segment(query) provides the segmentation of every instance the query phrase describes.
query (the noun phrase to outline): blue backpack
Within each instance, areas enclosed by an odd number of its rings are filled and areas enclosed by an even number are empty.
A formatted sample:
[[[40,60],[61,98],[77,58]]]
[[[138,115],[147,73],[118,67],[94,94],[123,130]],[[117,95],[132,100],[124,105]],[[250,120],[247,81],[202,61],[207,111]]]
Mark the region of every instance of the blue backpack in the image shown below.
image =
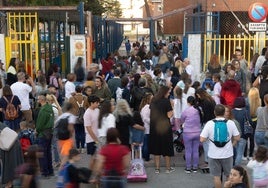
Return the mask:
[[[56,184],[56,188],[64,188],[66,184],[70,182],[70,178],[68,172],[68,167],[71,165],[68,161],[58,173],[58,176]]]
[[[214,121],[214,138],[212,141],[210,138],[210,141],[214,143],[217,147],[223,147],[230,141],[229,136],[228,130],[227,127],[227,121],[226,119],[222,120],[215,120],[214,118],[213,123]]]

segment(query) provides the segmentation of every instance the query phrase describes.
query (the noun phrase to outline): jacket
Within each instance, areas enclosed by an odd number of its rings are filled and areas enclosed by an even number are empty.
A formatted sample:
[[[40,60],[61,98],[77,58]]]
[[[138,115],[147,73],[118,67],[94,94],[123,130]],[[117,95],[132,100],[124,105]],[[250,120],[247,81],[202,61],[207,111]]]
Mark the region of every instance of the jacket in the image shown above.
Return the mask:
[[[242,93],[241,88],[239,83],[233,79],[228,79],[230,80],[227,80],[223,83],[221,92],[220,97],[221,104],[231,106],[229,107],[233,107],[234,100],[238,97],[242,96]]]
[[[38,136],[39,137],[46,136],[42,133],[47,129],[51,129],[51,132],[54,124],[54,115],[52,107],[52,105],[48,104],[46,104],[42,106],[38,114],[36,122],[36,129]]]

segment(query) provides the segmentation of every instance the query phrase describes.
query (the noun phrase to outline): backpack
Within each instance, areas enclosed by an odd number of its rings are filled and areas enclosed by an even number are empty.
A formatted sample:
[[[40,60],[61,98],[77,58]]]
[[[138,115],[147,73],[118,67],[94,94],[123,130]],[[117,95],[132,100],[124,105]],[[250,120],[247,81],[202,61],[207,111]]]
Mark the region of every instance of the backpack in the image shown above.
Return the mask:
[[[32,145],[30,139],[31,138],[23,137],[19,139],[22,151],[23,151],[23,154],[26,152],[30,145]]]
[[[268,184],[268,173],[266,167],[266,162],[261,164],[256,164],[253,169],[253,182],[256,187],[266,187]]]
[[[123,92],[124,89],[119,87],[117,87],[116,94],[116,101],[117,101],[123,98],[122,96]]]
[[[79,104],[78,100],[74,97],[78,106],[78,115],[76,121],[77,124],[83,124],[84,122],[84,118],[83,117],[85,112],[84,103],[84,99],[83,99],[81,104]]]
[[[146,59],[144,65],[147,70],[150,70],[151,68],[150,60],[148,59]]]
[[[71,135],[70,136],[70,132],[68,128],[69,122],[68,120],[69,116],[62,118],[60,118],[56,124],[56,135],[59,140],[65,140],[69,139]]]
[[[13,120],[19,117],[18,109],[16,108],[12,102],[13,102],[14,94],[9,102],[5,96],[3,96],[4,100],[6,100],[7,104],[6,108],[4,112],[5,119],[8,120]]]
[[[68,161],[66,164],[65,163],[63,167],[58,173],[58,175],[56,184],[56,188],[62,188],[66,187],[66,184],[70,182],[70,178],[68,172],[68,167],[71,165]]]
[[[28,130],[24,130],[20,132],[18,136],[20,143],[23,153],[24,153],[28,150],[29,146],[33,145],[34,143],[34,130],[30,129],[26,129]]]
[[[210,138],[210,142],[211,141],[217,146],[215,147],[220,147],[220,148],[225,146],[230,140],[230,139],[228,140],[229,135],[227,127],[227,121],[226,119],[222,120],[214,120],[216,119],[213,120],[214,124],[214,138],[213,142]]]

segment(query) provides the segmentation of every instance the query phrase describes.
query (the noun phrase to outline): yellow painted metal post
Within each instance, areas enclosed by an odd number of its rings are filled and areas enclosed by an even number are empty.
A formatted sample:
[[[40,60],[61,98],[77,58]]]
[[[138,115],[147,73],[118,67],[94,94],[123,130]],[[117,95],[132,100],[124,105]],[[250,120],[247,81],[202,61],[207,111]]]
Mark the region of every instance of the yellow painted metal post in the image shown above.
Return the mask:
[[[8,69],[11,57],[11,52],[10,54],[11,49],[10,42],[10,37],[5,37],[5,47],[6,61],[5,59],[6,63],[6,71]]]
[[[221,39],[221,35],[219,35],[218,42],[219,40],[218,45],[219,43],[218,54],[217,54],[220,61],[221,59],[220,53],[221,51],[221,41],[222,43]],[[221,65],[221,60],[220,63]]]
[[[223,45],[223,65],[225,65],[226,61],[226,59],[228,59],[226,56],[226,35],[223,36],[223,42],[224,40]]]

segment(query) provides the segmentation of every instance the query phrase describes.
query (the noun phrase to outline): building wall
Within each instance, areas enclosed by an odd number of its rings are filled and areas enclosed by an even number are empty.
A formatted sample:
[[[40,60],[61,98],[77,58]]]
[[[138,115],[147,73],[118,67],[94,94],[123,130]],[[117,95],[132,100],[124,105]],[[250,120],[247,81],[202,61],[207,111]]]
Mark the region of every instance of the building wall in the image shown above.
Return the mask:
[[[163,19],[163,30],[165,35],[174,34],[181,34],[183,33],[184,15],[183,13],[178,13]],[[174,3],[174,0],[164,0],[163,3],[163,12],[164,14],[173,10],[187,6],[190,4],[189,1],[180,1],[180,3]]]
[[[227,4],[228,4],[232,11],[248,11],[249,8],[251,4],[258,2],[259,3],[263,3],[267,5],[268,6],[267,0],[234,0],[226,0]],[[207,0],[206,4],[205,2],[204,5],[204,6],[208,12],[211,11],[229,11],[229,10],[224,3],[223,0]]]
[[[223,0],[194,0],[180,1],[180,3],[174,3],[174,0],[163,0],[163,12],[164,14],[173,10],[185,7],[186,6],[193,4],[194,5],[202,4],[202,10],[206,12],[217,11],[229,11],[229,10],[224,3]],[[164,34],[167,35],[183,34],[184,17],[183,13],[179,13],[172,16],[168,17],[163,20]],[[228,4],[232,11],[245,11],[247,12],[251,4],[258,2],[266,4],[268,6],[267,0],[257,0],[259,1],[253,0],[226,0],[227,4]],[[190,10],[187,12],[191,13],[194,11]]]

